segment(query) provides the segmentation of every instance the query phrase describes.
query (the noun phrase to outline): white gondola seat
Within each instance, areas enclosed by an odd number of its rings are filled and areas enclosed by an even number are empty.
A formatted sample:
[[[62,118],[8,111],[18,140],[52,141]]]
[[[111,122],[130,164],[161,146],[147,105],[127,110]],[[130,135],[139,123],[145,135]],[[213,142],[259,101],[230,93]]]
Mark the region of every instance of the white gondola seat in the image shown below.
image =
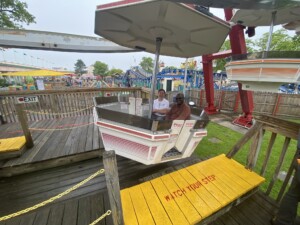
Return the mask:
[[[119,155],[142,163],[147,165],[159,163],[182,158],[189,157],[194,151],[198,144],[207,133],[205,128],[209,121],[206,114],[202,112],[202,116],[196,119],[186,120],[166,120],[158,121],[147,118],[148,112],[147,104],[142,104],[142,99],[138,98],[129,98],[129,102],[119,102],[117,96],[111,97],[94,97],[95,106],[94,111],[94,117],[95,123],[99,128],[104,145],[105,150],[114,150]]]
[[[252,53],[240,55],[235,55],[231,57],[229,62],[226,65],[226,72],[229,79],[237,82],[242,83],[242,89],[245,90],[255,91],[278,92],[279,86],[286,83],[300,83],[300,51],[290,52],[262,52]]]

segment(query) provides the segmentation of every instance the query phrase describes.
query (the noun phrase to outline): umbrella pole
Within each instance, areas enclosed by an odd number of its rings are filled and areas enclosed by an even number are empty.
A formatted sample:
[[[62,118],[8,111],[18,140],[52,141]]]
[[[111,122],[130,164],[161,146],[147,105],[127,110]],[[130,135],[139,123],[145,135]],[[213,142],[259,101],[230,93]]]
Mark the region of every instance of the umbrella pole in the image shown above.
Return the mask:
[[[272,13],[272,18],[271,25],[270,27],[268,40],[266,48],[266,52],[268,52],[270,49],[271,44],[272,40],[272,36],[274,24],[275,23],[276,15],[276,13],[278,12],[274,11]]]
[[[158,72],[158,66],[160,51],[162,40],[162,38],[156,38],[156,49],[155,58],[153,74],[152,76],[151,91],[149,105],[149,113],[148,118],[151,119],[153,108],[153,104],[155,95],[156,85],[156,75]]]
[[[186,89],[187,75],[188,60],[188,58],[186,58],[185,67],[184,81],[183,88],[183,93],[186,98]]]

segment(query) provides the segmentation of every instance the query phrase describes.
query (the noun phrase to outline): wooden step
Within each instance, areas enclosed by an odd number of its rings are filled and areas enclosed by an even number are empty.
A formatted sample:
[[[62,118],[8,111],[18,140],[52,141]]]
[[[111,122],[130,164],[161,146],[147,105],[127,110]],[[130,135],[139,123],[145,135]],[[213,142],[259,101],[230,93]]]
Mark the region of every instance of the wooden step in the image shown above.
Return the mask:
[[[25,136],[19,136],[21,137],[16,137],[10,138],[0,139],[0,159],[4,159],[17,157],[21,155],[23,152],[25,148],[25,145],[26,141]]]
[[[194,224],[199,222],[234,202],[239,202],[237,200],[252,190],[256,188],[266,179],[249,170],[234,160],[227,158],[224,154],[179,170],[132,187],[121,190],[121,197],[124,220],[125,224],[131,225],[138,224],[160,224],[164,225],[171,224]]]

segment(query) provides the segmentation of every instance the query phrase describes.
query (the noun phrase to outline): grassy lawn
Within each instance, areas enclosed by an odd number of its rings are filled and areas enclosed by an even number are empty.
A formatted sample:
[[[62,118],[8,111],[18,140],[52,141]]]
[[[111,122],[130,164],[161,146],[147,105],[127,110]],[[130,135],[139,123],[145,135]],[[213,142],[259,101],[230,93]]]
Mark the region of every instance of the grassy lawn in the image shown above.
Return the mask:
[[[196,153],[202,158],[212,157],[220,154],[229,152],[234,145],[243,135],[237,132],[225,127],[212,122],[210,122],[207,128],[208,132],[208,136],[203,139],[196,149]],[[266,191],[269,183],[271,180],[276,167],[285,138],[282,136],[278,135],[276,139],[268,166],[265,174],[266,182],[261,185],[261,190]],[[259,174],[261,169],[271,135],[271,132],[266,132],[263,139],[261,150],[259,154],[257,164],[254,170]],[[291,162],[296,149],[296,141],[292,140],[289,146],[281,171],[288,171],[288,168]],[[234,156],[234,159],[244,165],[246,165],[246,161],[248,152],[250,148],[250,141]],[[271,195],[274,199],[280,189],[282,182],[278,180],[273,188]]]

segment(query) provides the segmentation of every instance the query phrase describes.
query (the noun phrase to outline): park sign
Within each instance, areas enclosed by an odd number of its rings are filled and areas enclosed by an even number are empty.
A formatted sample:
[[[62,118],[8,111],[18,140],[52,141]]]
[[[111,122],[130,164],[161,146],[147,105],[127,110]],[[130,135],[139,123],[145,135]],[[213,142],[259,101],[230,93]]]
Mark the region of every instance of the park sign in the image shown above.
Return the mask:
[[[38,102],[38,97],[36,96],[19,96],[21,97],[17,97],[17,103],[29,103]]]

